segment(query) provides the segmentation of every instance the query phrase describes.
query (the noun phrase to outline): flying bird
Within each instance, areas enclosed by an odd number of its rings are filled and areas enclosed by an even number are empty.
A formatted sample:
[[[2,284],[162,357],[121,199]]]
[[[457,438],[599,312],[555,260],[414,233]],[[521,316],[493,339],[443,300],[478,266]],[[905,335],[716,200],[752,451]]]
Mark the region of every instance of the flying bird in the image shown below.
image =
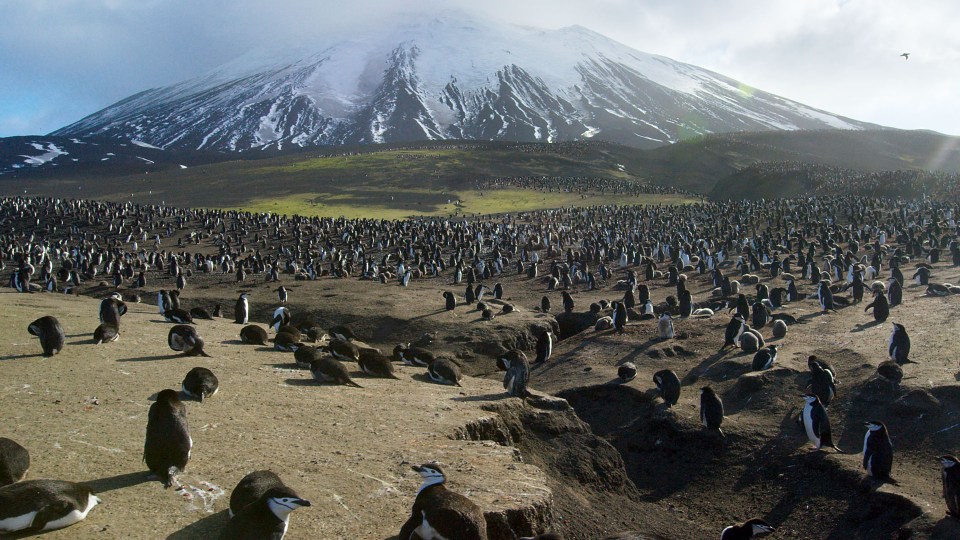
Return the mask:
[[[904,57],[905,60],[908,60],[909,58],[910,53],[906,52],[904,54],[903,52],[900,56]]]

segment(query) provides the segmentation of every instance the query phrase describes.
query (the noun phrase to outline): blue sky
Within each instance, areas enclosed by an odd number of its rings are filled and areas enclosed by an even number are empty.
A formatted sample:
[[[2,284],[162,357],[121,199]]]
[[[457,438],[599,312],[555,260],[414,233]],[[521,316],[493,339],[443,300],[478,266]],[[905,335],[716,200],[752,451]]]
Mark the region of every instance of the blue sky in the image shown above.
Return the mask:
[[[960,136],[960,34],[952,26],[960,17],[960,2],[945,0],[906,2],[899,0],[590,0],[411,1],[356,0],[336,3],[325,0],[228,1],[176,0],[0,0],[5,31],[0,32],[0,136],[48,133],[141,90],[173,83],[210,70],[251,48],[285,42],[373,16],[388,17],[392,11],[457,5],[516,23],[548,28],[580,24],[643,51],[660,54],[722,73],[750,85],[822,109],[859,120],[908,129],[929,129]],[[909,61],[898,55],[910,51]]]

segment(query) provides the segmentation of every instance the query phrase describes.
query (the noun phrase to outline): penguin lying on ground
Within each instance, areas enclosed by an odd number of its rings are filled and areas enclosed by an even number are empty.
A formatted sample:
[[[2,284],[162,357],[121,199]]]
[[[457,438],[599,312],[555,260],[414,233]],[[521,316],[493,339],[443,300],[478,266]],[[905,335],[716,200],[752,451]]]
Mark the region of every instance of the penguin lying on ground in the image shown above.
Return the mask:
[[[219,537],[224,540],[258,540],[263,539],[282,540],[288,528],[290,513],[299,508],[312,506],[309,501],[298,496],[294,490],[286,486],[276,474],[268,470],[250,472],[240,481],[231,494],[229,512],[231,518]]]
[[[722,531],[720,540],[750,540],[757,537],[772,533],[775,529],[760,518],[753,518],[741,524],[727,527]]]
[[[216,394],[219,388],[219,381],[212,371],[203,367],[193,367],[187,374],[182,382],[182,390],[186,396],[204,402],[205,399]]]
[[[0,532],[30,531],[34,532],[54,530],[69,526],[83,520],[94,507],[101,502],[86,485],[56,480],[29,480],[0,487]]]

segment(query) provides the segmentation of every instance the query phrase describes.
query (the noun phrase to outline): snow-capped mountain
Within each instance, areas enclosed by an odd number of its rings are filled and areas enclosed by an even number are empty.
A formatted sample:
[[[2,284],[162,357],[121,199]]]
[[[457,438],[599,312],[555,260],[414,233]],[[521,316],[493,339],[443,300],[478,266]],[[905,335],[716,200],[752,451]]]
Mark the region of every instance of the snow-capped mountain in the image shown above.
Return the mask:
[[[248,150],[254,148],[394,142],[430,139],[471,139],[551,142],[595,138],[642,147],[660,146],[690,135],[742,131],[874,127],[754,89],[719,74],[660,56],[640,52],[580,26],[549,30],[500,23],[459,13],[393,19],[389,27],[352,28],[339,35],[329,34],[291,51],[249,53],[203,76],[174,85],[138,93],[51,134],[65,136],[96,136],[141,141],[164,149]]]

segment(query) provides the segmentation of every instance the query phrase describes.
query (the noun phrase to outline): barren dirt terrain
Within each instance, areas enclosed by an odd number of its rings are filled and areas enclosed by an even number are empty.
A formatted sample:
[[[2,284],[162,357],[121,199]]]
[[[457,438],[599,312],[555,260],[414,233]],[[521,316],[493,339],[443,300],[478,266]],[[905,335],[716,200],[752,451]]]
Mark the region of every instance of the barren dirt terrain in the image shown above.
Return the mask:
[[[348,323],[361,340],[389,352],[395,344],[434,332],[434,351],[458,360],[469,375],[461,388],[432,384],[420,368],[398,366],[400,380],[371,379],[350,367],[362,389],[313,383],[308,371],[297,369],[290,354],[240,343],[231,308],[240,291],[250,291],[253,321],[265,326],[277,303],[274,284],[254,275],[239,287],[231,274],[192,275],[181,297],[185,308],[223,304],[224,318],[196,323],[212,358],[182,358],[166,346],[168,328],[155,307],[157,289],[173,289],[173,278],[150,271],[140,304],[129,304],[118,343],[92,344],[99,299],[115,289],[88,281],[81,295],[0,293],[0,436],[13,438],[31,450],[30,477],[88,482],[104,501],[79,525],[43,536],[54,538],[200,538],[216,534],[225,522],[230,490],[246,472],[270,467],[314,506],[293,513],[287,538],[389,539],[408,516],[419,481],[409,465],[435,459],[447,464],[451,488],[481,504],[491,523],[503,523],[495,539],[558,529],[568,537],[590,539],[630,530],[663,538],[716,538],[724,527],[757,515],[778,528],[773,538],[812,539],[960,538],[958,522],[945,518],[936,456],[960,450],[960,389],[957,364],[960,347],[960,295],[934,299],[909,281],[914,264],[903,268],[908,280],[903,300],[886,323],[876,325],[860,303],[821,315],[815,298],[791,303],[779,311],[800,319],[782,340],[778,364],[768,371],[751,373],[752,354],[719,351],[729,314],[675,321],[676,339],[656,340],[656,321],[630,320],[623,334],[589,329],[558,342],[550,361],[531,370],[533,390],[567,400],[505,398],[494,363],[496,355],[512,348],[525,349],[531,361],[537,328],[556,328],[561,296],[541,281],[511,274],[497,278],[517,311],[485,322],[448,275],[413,280],[409,286],[326,277],[302,283],[284,275],[294,317],[312,317],[323,326]],[[221,391],[204,403],[186,402],[195,446],[179,492],[148,478],[141,457],[147,410],[156,391],[178,387],[188,369],[206,365],[220,377]],[[830,361],[839,371],[838,396],[828,409],[837,443],[847,454],[813,450],[795,421],[809,377],[805,359],[812,353]],[[889,428],[896,451],[892,483],[877,488],[866,481],[860,464],[865,420],[882,420]],[[876,378],[876,366],[886,359],[892,321],[906,325],[914,342],[900,389]],[[38,341],[26,332],[27,325],[42,314],[58,316],[68,336],[65,351],[52,358],[41,358]],[[711,385],[726,403],[725,438],[700,428],[699,389]],[[652,373],[668,367],[685,383],[679,404],[667,410],[653,392]],[[574,290],[575,312],[586,312],[593,301],[621,299],[624,291],[611,279],[601,291]],[[706,275],[688,274],[695,302],[708,302],[711,286]],[[943,261],[934,266],[932,282],[959,282],[960,270]],[[622,385],[616,368],[628,360],[638,365],[638,378]],[[649,283],[655,304],[676,291],[660,280]],[[453,312],[443,310],[442,290],[456,291],[461,303]],[[536,307],[545,293],[553,300],[553,314],[540,313]],[[782,280],[762,278],[773,287]],[[800,292],[815,292],[807,282]]]

